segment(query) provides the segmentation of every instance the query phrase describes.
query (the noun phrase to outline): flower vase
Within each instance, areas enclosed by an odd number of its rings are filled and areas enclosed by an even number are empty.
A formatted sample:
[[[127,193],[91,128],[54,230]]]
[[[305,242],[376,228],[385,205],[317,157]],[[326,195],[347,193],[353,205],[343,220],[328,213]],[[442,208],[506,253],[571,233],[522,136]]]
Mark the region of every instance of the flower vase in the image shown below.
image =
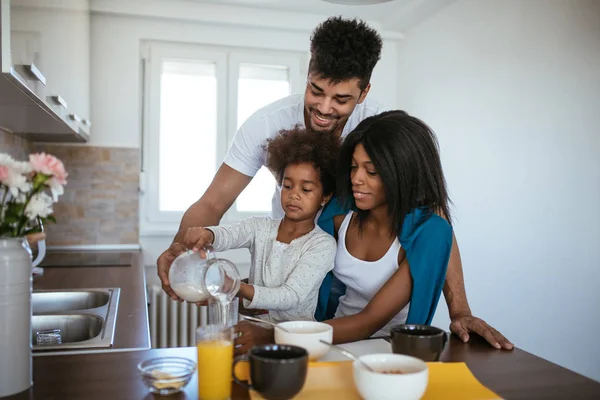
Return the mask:
[[[32,341],[31,324],[32,308],[31,304],[32,284],[32,262],[26,239],[22,238],[0,238],[0,397],[12,395],[29,389],[32,385]]]

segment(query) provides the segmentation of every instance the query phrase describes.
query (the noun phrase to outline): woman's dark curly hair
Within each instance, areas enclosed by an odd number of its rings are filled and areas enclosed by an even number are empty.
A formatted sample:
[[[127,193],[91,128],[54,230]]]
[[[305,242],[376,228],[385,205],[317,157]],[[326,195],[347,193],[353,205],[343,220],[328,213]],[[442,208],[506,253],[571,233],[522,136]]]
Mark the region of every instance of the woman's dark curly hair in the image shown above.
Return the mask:
[[[379,34],[359,19],[344,19],[340,17],[331,17],[317,26],[311,37],[311,56],[309,71],[337,83],[359,77],[361,90],[365,89],[369,83],[373,69],[380,58],[382,46],[382,40]]]
[[[340,140],[336,135],[320,133],[305,129],[297,124],[293,129],[280,131],[278,135],[268,140],[264,147],[268,151],[266,166],[275,173],[278,183],[282,183],[284,171],[288,165],[302,163],[311,163],[317,171],[323,188],[323,196],[331,195],[335,191],[336,179],[336,171],[340,145]]]

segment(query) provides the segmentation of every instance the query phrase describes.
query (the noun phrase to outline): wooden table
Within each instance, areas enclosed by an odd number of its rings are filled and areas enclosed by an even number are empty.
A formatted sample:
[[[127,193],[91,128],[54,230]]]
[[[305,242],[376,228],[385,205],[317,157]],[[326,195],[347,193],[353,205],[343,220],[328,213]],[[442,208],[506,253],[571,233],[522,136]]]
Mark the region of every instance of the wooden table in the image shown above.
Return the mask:
[[[41,357],[34,358],[34,388],[8,399],[129,399],[160,399],[150,394],[137,374],[136,363],[146,359],[159,356],[182,356],[196,360],[195,348],[158,349],[157,350],[86,355]],[[465,345],[453,336],[443,355],[443,361],[462,361],[466,363],[477,378],[485,385],[506,399],[600,399],[600,383],[589,379],[521,350],[506,351],[496,350],[478,338],[471,338],[472,342]],[[167,399],[197,399],[197,380],[195,375],[193,379],[186,387],[184,392]],[[249,399],[248,392],[234,384],[232,399]]]

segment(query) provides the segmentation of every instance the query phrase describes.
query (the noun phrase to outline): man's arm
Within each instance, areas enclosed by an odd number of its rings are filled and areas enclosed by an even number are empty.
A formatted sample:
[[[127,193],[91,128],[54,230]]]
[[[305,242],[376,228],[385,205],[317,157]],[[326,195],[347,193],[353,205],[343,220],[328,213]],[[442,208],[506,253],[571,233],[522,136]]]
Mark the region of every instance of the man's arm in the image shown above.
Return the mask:
[[[460,251],[455,237],[453,234],[453,242],[443,291],[449,311],[449,315],[451,320],[450,330],[455,334],[459,336],[463,342],[469,341],[469,332],[474,332],[483,337],[495,348],[511,350],[514,346],[510,341],[499,332],[481,319],[473,316],[467,300],[466,296]]]
[[[450,318],[461,315],[470,315],[471,311],[466,296],[460,251],[456,239],[453,233],[453,240],[452,245],[443,292],[449,309]]]
[[[188,208],[181,221],[178,232],[175,237],[171,246],[159,256],[157,261],[158,275],[162,283],[163,290],[174,300],[180,300],[170,287],[170,283],[168,279],[168,274],[171,264],[176,257],[185,250],[184,246],[178,243],[183,241],[185,232],[188,228],[200,226],[211,226],[218,225],[223,215],[231,206],[243,190],[251,181],[252,177],[247,176],[223,163],[220,167],[207,190],[200,199]]]

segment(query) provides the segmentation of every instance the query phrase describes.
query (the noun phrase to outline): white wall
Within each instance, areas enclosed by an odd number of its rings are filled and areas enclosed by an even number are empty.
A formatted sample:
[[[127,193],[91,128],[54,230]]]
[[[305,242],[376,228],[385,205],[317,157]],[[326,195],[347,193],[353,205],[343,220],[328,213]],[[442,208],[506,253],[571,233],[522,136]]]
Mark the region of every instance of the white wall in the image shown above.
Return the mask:
[[[270,28],[263,29],[219,24],[121,16],[93,13],[92,18],[91,42],[92,80],[92,120],[94,124],[94,133],[89,143],[96,146],[140,147],[140,41],[149,40],[259,48],[308,52],[310,31],[287,31]],[[386,89],[396,86],[397,41],[387,39],[382,58],[374,73],[372,94],[386,104],[396,105],[396,91]]]
[[[399,102],[402,108],[429,123],[439,136],[444,167],[455,209],[455,228],[462,255],[468,296],[474,312],[496,327],[521,348],[600,381],[600,317],[600,210],[600,2],[593,0],[460,0],[407,33],[399,52]],[[442,303],[433,323],[447,328],[449,322],[446,306]]]

